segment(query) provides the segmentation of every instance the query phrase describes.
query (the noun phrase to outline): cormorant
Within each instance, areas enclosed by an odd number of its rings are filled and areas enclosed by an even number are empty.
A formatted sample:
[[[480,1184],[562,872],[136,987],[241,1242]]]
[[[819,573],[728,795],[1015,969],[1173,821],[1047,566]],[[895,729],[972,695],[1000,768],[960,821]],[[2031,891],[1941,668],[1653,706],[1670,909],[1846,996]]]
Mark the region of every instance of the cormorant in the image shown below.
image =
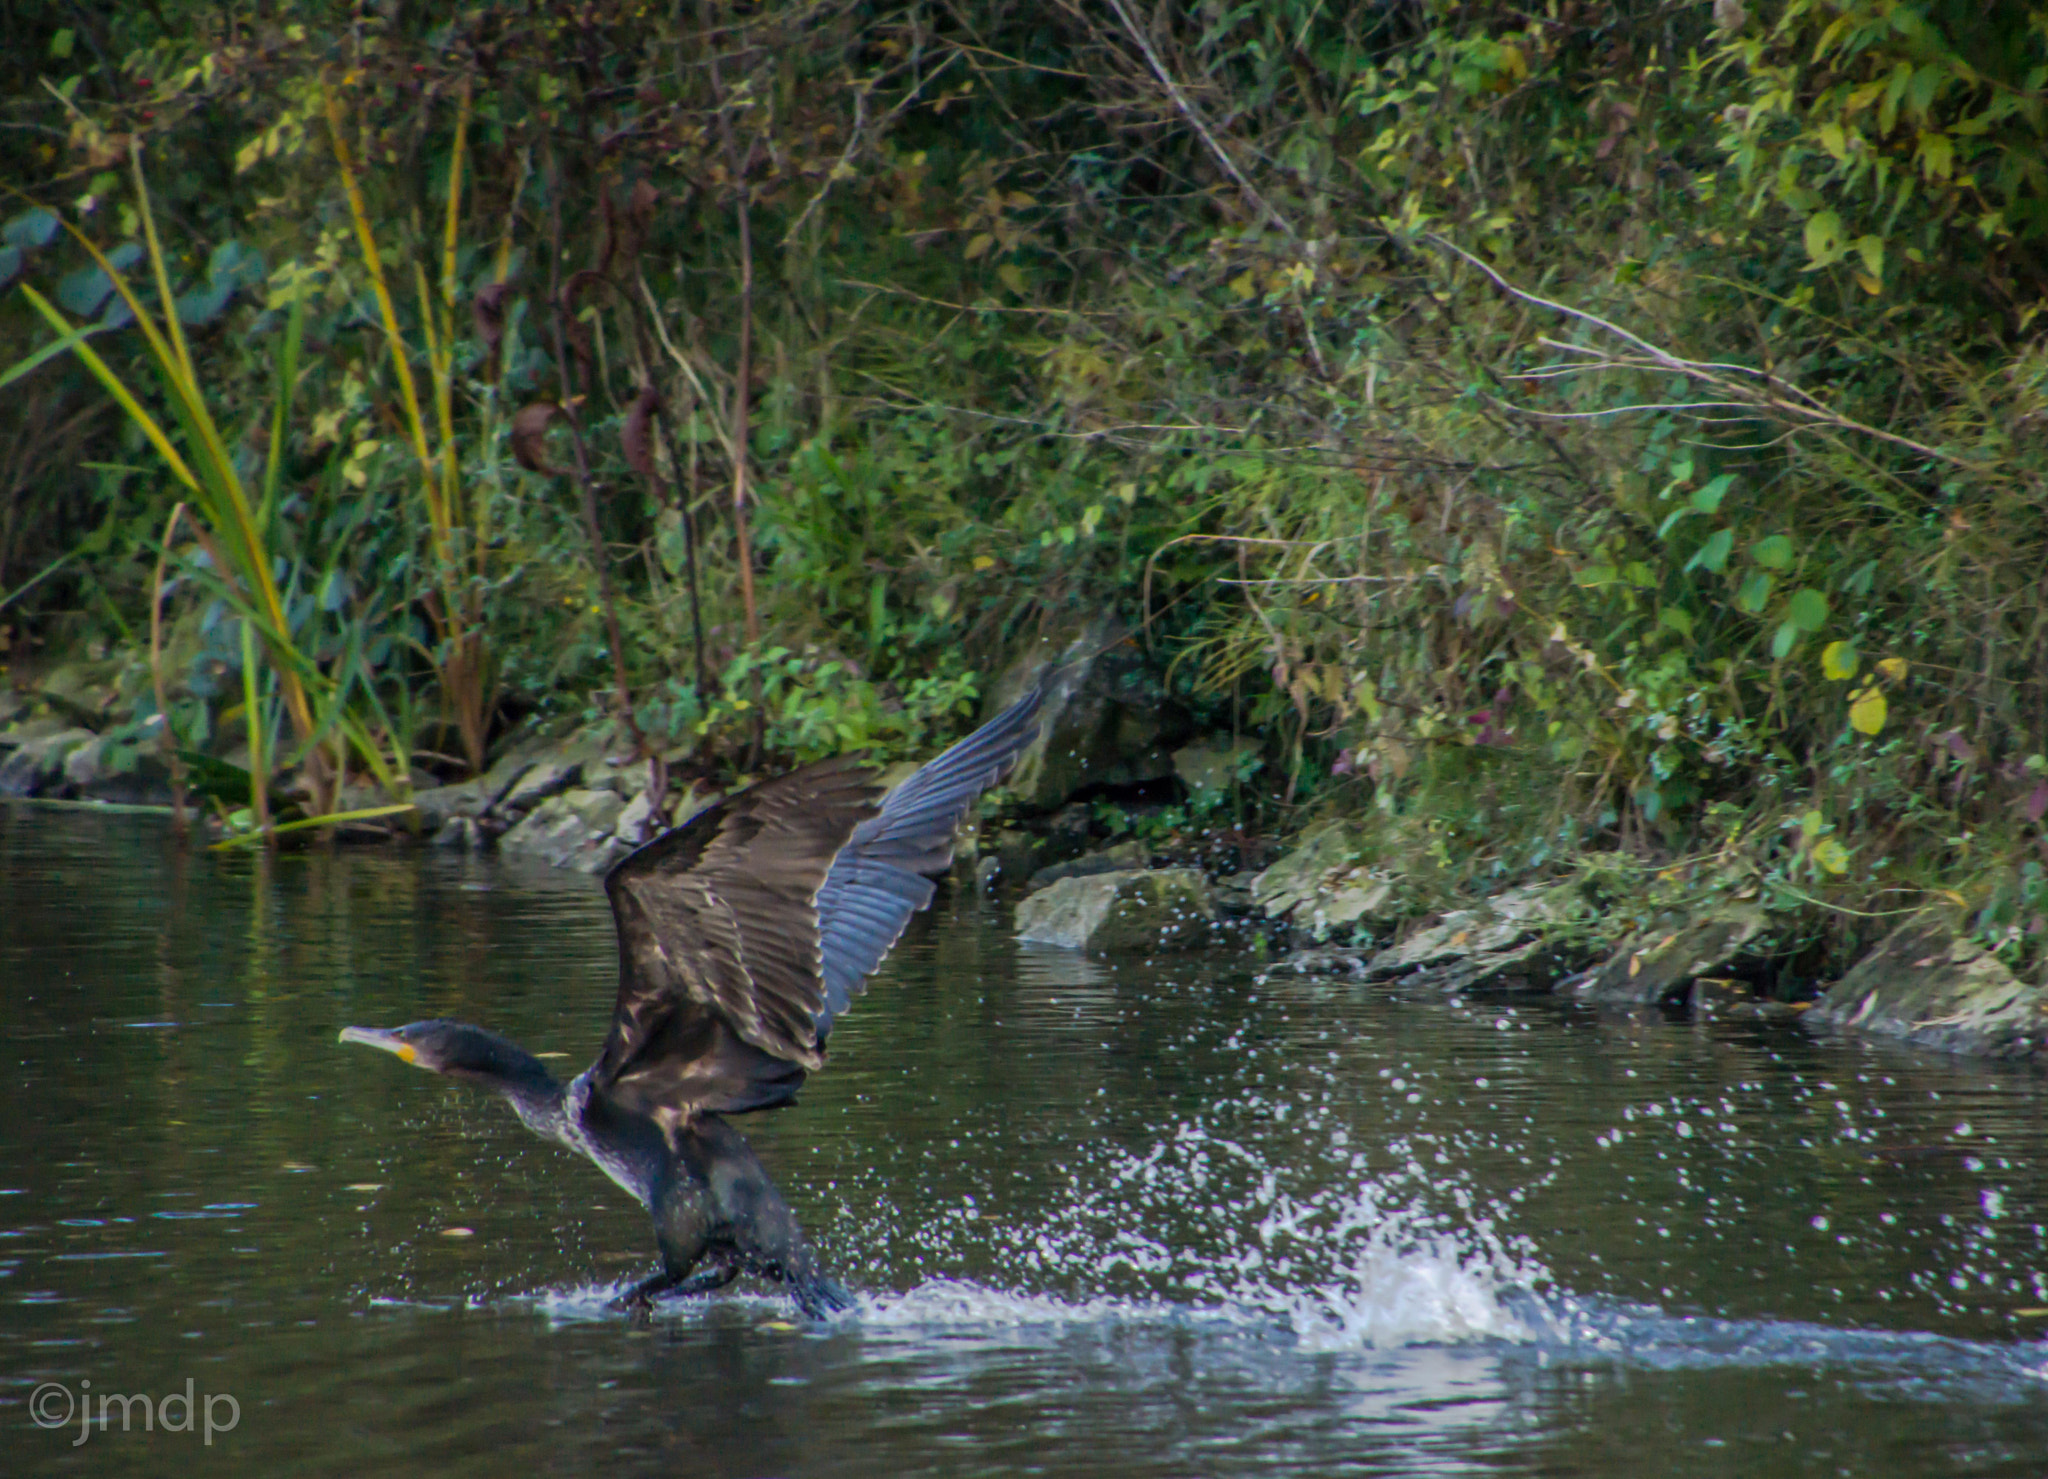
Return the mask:
[[[626,857],[604,879],[619,942],[619,987],[610,1031],[594,1064],[565,1085],[513,1042],[476,1026],[439,1018],[391,1029],[345,1028],[339,1040],[379,1047],[418,1067],[498,1091],[530,1129],[588,1157],[651,1212],[663,1266],[617,1302],[644,1311],[656,1296],[713,1291],[745,1272],[780,1280],[805,1312],[816,1318],[851,1301],[824,1273],[794,1217],[746,1142],[723,1117],[790,1104],[807,1074],[823,1066],[828,1032],[936,888],[929,876],[950,864],[954,832],[977,796],[1005,776],[1034,735],[1040,687],[884,795],[875,772],[854,755],[818,763],[730,795]]]

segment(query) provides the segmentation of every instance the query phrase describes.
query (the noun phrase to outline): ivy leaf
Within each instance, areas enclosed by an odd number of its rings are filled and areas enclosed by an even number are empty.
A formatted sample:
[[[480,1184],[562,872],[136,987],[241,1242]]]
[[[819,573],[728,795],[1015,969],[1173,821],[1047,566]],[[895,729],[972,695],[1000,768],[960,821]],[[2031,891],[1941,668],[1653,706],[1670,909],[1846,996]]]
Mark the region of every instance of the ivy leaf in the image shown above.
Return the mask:
[[[42,207],[32,207],[9,219],[0,229],[0,237],[8,244],[25,249],[46,247],[60,229],[60,219],[52,212]]]
[[[1853,677],[1859,669],[1860,659],[1854,642],[1837,640],[1828,644],[1823,650],[1821,659],[1824,674],[1828,679],[1840,681]]]
[[[1883,693],[1875,683],[1871,683],[1852,696],[1849,712],[1849,721],[1854,730],[1868,736],[1875,736],[1883,730],[1888,714],[1888,705]]]

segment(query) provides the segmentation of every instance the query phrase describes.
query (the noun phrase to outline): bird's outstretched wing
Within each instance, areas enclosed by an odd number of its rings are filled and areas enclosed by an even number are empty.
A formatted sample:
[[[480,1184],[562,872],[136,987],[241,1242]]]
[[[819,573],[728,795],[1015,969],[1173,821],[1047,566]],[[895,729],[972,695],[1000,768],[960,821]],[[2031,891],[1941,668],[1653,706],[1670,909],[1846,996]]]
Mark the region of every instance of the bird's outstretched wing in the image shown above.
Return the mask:
[[[805,1072],[822,1066],[825,1032],[934,890],[923,872],[947,865],[953,831],[976,796],[1006,772],[1030,737],[1036,691],[918,771],[884,801],[873,771],[853,756],[822,762],[728,797],[622,860],[605,879],[620,944],[620,984],[612,1026],[591,1077],[613,1098],[651,1113],[734,1112],[784,1101]]]
[[[819,1044],[901,935],[912,914],[927,907],[936,888],[930,876],[950,866],[954,835],[978,795],[1005,777],[1037,733],[1034,721],[1045,690],[1041,684],[985,725],[918,770],[887,796],[878,814],[859,823],[833,861],[815,901],[821,941],[823,1002],[814,1019]]]
[[[775,778],[724,799],[625,858],[605,879],[620,946],[620,985],[612,1026],[595,1072],[602,1086],[637,1077],[652,1097],[660,1097],[656,1080],[682,1065],[670,1061],[720,1024],[753,1049],[808,1069],[820,1064],[813,1021],[822,1001],[817,918],[813,901],[835,857],[861,822],[877,815],[881,787],[859,757],[845,757]]]

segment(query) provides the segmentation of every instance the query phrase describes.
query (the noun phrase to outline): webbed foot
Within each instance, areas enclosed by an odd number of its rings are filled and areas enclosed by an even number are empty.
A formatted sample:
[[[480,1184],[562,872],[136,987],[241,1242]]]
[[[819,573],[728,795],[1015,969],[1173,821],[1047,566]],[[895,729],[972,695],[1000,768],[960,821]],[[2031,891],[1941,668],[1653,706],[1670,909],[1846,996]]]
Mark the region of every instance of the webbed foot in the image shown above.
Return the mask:
[[[855,1302],[853,1295],[835,1280],[821,1275],[788,1280],[788,1285],[791,1296],[805,1315],[814,1320],[823,1320],[838,1312],[851,1308]]]
[[[610,1302],[609,1307],[643,1317],[650,1314],[655,1300],[664,1297],[679,1297],[714,1291],[733,1281],[739,1271],[735,1265],[718,1265],[685,1275],[666,1270],[643,1281]]]

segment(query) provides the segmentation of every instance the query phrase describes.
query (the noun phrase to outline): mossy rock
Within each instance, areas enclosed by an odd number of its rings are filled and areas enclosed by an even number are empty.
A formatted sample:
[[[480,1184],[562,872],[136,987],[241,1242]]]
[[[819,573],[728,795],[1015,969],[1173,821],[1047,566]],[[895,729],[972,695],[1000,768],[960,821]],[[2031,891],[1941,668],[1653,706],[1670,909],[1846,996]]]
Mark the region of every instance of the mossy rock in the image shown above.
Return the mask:
[[[1979,946],[1954,934],[1943,921],[1922,917],[1900,927],[1826,992],[1805,1019],[1813,1025],[1898,1038],[1919,1047],[1999,1058],[2036,1058],[2048,1033],[2048,991],[2020,980]]]
[[[1020,941],[1100,952],[1157,952],[1191,948],[1210,942],[1217,917],[1206,879],[1195,869],[1129,870],[1062,879],[1026,898],[1017,908],[1016,936]]]

